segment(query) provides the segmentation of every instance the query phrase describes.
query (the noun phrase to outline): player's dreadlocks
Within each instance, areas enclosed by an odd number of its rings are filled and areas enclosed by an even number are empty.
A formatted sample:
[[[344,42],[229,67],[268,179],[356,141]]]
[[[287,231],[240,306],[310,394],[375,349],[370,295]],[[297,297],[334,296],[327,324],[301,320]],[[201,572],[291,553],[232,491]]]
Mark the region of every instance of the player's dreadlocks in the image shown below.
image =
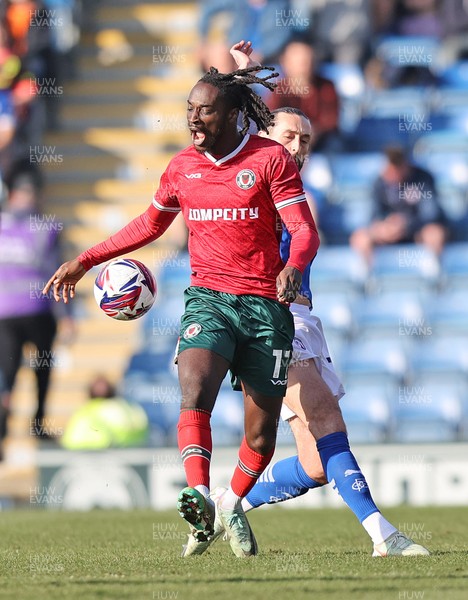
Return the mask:
[[[259,95],[252,90],[248,85],[257,84],[262,85],[271,91],[277,86],[268,80],[278,76],[278,73],[272,73],[264,77],[258,77],[255,73],[263,70],[274,71],[273,67],[256,66],[237,70],[227,74],[220,73],[216,68],[210,66],[210,71],[205,74],[199,81],[205,83],[212,85],[220,90],[220,96],[224,98],[231,108],[238,108],[242,113],[242,134],[247,133],[250,125],[250,118],[257,126],[258,130],[267,130],[269,126],[273,124],[273,117],[268,108]]]

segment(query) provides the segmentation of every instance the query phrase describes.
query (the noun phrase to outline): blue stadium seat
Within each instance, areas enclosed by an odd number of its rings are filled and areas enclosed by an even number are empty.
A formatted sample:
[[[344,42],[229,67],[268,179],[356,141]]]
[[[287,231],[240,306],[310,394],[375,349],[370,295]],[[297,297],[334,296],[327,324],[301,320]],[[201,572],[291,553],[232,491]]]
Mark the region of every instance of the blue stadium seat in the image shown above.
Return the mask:
[[[332,184],[332,173],[328,157],[322,154],[311,154],[302,169],[301,174],[305,186],[313,191],[319,191],[325,193],[329,190]]]
[[[391,144],[397,144],[408,148],[412,146],[423,131],[414,131],[401,125],[398,117],[386,117],[380,118],[369,116],[371,117],[363,117],[358,124],[350,139],[350,148],[357,152],[382,152],[385,147]]]
[[[350,185],[341,184],[334,187],[329,195],[327,204],[323,205],[319,213],[319,220],[320,226],[325,236],[329,243],[333,243],[337,236],[341,235],[347,242],[351,233],[359,228],[368,226],[372,218],[373,200],[370,186],[366,184]],[[334,209],[339,211],[339,223],[335,223],[331,229],[327,219],[329,211]]]
[[[436,111],[442,113],[457,115],[461,113],[465,115],[468,110],[468,86],[467,89],[460,89],[456,88],[454,89],[446,88],[439,90],[433,103]]]
[[[326,290],[334,292],[340,292],[351,289],[360,292],[363,288],[367,279],[367,267],[362,257],[348,246],[337,246],[331,247],[323,246],[319,251],[311,269],[311,287],[313,291],[318,293]]]
[[[412,368],[415,374],[422,376],[426,373],[443,373],[447,375],[452,373],[461,376],[468,376],[468,345],[466,340],[466,336],[452,335],[444,335],[440,334],[434,335],[418,344],[415,344],[411,357]]]
[[[446,219],[446,225],[449,230],[449,238],[453,241],[459,241],[468,240],[468,205],[466,199],[466,186],[456,185],[452,183],[441,183],[437,182],[438,198]]]
[[[428,132],[422,135],[417,141],[414,147],[414,157],[418,160],[421,155],[429,153],[437,152],[441,153],[446,152],[451,153],[468,152],[468,138],[466,134],[457,129],[448,129],[450,130]]]
[[[392,427],[392,417],[386,391],[381,387],[361,385],[351,387],[341,401],[340,404],[348,431],[349,438],[352,443],[381,443],[388,440]]]
[[[355,381],[359,378],[378,376],[384,381],[384,377],[397,385],[404,382],[408,376],[409,363],[406,350],[403,341],[398,339],[392,340],[384,340],[372,339],[359,339],[346,345],[342,350],[339,360],[341,371],[346,379]]]
[[[180,403],[180,393],[177,381],[169,379],[164,383],[163,379],[157,381],[141,374],[134,374],[126,377],[123,384],[123,394],[125,398],[131,402],[137,403],[145,410],[150,426],[150,444],[167,445],[169,436],[178,418]]]
[[[442,254],[441,260],[443,273],[449,285],[456,285],[461,283],[464,287],[468,287],[468,242],[447,244]]]
[[[138,373],[146,376],[152,378],[166,374],[172,374],[173,377],[177,377],[173,363],[175,348],[175,344],[168,349],[158,352],[145,349],[134,354],[130,359],[125,376]]]
[[[377,57],[389,64],[395,67],[415,66],[419,67],[424,66],[429,67],[432,65],[439,50],[440,43],[435,37],[429,36],[388,36],[382,38],[378,43],[375,49]]]
[[[374,287],[381,290],[392,289],[420,290],[424,288],[433,288],[439,283],[440,273],[440,266],[437,258],[434,253],[422,245],[410,244],[400,244],[396,245],[377,247],[374,251],[374,259],[371,277]]]
[[[330,332],[337,333],[342,336],[350,336],[354,330],[354,307],[359,296],[356,292],[349,291],[345,293],[329,292],[324,291],[313,296],[313,313],[321,320],[326,336]]]
[[[430,442],[452,442],[458,439],[462,416],[462,406],[456,390],[442,386],[433,386],[425,388],[410,387],[405,394],[400,393],[395,413],[396,420],[394,438],[395,442],[409,442],[413,443]]]
[[[407,291],[392,290],[380,295],[374,295],[363,298],[355,307],[354,314],[356,321],[356,328],[359,335],[364,338],[378,337],[387,339],[398,338],[400,342],[405,343],[409,340],[413,340],[415,336],[424,334],[424,330],[427,326],[424,316],[421,300],[418,294]]]
[[[330,164],[333,177],[333,181],[335,185],[367,185],[371,186],[381,171],[385,163],[385,157],[380,153],[371,153],[339,154],[330,157]]]
[[[420,115],[424,122],[429,114],[429,109],[427,97],[427,92],[421,88],[410,88],[400,87],[393,90],[378,91],[369,93],[363,104],[363,113],[365,117],[384,118],[400,118],[404,119],[403,115]]]
[[[332,81],[334,84],[339,95],[344,98],[357,98],[361,97],[365,89],[365,83],[363,74],[359,65],[352,63],[340,63],[322,63],[320,66],[320,75]]]
[[[468,183],[468,152],[455,152],[435,151],[430,153],[426,153],[418,156],[417,161],[420,166],[430,171],[435,178],[438,184],[442,184],[447,183],[452,185],[465,187]]]
[[[441,333],[445,335],[464,332],[468,333],[468,298],[466,289],[459,289],[457,290],[450,290],[438,295],[432,297],[426,304],[426,314],[430,325],[433,329],[435,333]]]
[[[468,88],[468,61],[460,61],[451,65],[440,74],[440,82],[443,87],[460,88],[464,89]]]
[[[188,252],[176,250],[161,251],[156,258],[159,268],[158,279],[158,283],[166,293],[169,288],[184,289],[189,285],[191,272],[190,263]]]

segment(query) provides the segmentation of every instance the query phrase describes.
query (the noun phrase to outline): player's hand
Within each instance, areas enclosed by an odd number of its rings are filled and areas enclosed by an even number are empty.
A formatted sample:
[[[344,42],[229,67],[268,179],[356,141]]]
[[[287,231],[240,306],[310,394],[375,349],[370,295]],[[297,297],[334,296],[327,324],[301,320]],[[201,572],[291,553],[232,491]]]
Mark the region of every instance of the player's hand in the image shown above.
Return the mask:
[[[230,48],[230,54],[234,59],[239,69],[243,69],[255,66],[261,66],[259,62],[252,59],[250,57],[253,51],[252,44],[250,41],[244,42],[246,41],[242,40],[234,45]]]
[[[75,284],[85,275],[86,270],[81,263],[76,258],[61,265],[47,283],[43,290],[43,294],[47,294],[52,287],[54,299],[58,302],[62,297],[65,304],[66,303],[75,296]],[[59,294],[62,290],[62,296]]]
[[[300,271],[293,267],[285,267],[280,273],[276,279],[277,293],[277,299],[283,303],[290,303],[294,301],[299,291],[302,280],[302,275]]]

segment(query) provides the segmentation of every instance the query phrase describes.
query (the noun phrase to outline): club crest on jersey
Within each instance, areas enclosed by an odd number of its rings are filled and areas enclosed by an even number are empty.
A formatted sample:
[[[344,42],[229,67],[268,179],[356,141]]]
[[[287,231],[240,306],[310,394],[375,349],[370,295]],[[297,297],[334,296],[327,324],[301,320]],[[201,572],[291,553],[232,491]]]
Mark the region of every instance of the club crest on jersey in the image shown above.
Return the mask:
[[[202,328],[201,324],[195,323],[191,323],[185,330],[183,334],[183,339],[188,339],[192,338],[196,336],[201,332]]]
[[[253,171],[249,169],[243,169],[237,174],[236,178],[236,182],[238,186],[242,189],[246,190],[252,188],[256,181],[256,177]]]

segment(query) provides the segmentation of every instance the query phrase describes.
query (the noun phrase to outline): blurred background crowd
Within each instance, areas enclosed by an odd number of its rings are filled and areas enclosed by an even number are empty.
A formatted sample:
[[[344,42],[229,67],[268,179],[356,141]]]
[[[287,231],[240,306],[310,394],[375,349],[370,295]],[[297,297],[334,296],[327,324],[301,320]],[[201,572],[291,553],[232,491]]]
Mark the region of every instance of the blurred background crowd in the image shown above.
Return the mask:
[[[141,250],[139,257],[156,271],[160,291],[157,304],[144,319],[129,326],[107,321],[92,302],[92,273],[83,283],[72,313],[57,314],[50,300],[31,293],[48,279],[54,263],[103,239],[145,208],[171,155],[189,143],[184,118],[186,94],[209,65],[225,72],[235,69],[228,48],[241,39],[253,41],[255,59],[279,72],[275,92],[261,91],[268,107],[299,107],[311,120],[314,132],[311,154],[303,170],[304,184],[313,201],[323,244],[311,273],[315,310],[322,319],[332,354],[349,394],[341,401],[353,442],[459,441],[468,439],[468,192],[468,3],[464,0],[207,0],[196,2],[139,2],[64,0],[4,0],[0,1],[0,169],[2,180],[2,229],[0,233],[0,333],[2,389],[1,436],[10,435],[4,458],[14,464],[28,463],[26,437],[61,438],[72,414],[84,404],[98,370],[129,404],[142,406],[150,425],[133,439],[159,446],[174,444],[179,400],[176,373],[171,365],[189,272],[184,225],[179,222],[154,248]],[[242,430],[241,399],[225,385],[214,414],[214,443],[237,444]],[[281,426],[278,443],[292,443],[286,426]],[[64,323],[62,339],[54,342],[57,318]],[[36,382],[23,373],[31,366]],[[51,370],[50,402],[45,402]],[[118,436],[105,443],[119,446]]]

